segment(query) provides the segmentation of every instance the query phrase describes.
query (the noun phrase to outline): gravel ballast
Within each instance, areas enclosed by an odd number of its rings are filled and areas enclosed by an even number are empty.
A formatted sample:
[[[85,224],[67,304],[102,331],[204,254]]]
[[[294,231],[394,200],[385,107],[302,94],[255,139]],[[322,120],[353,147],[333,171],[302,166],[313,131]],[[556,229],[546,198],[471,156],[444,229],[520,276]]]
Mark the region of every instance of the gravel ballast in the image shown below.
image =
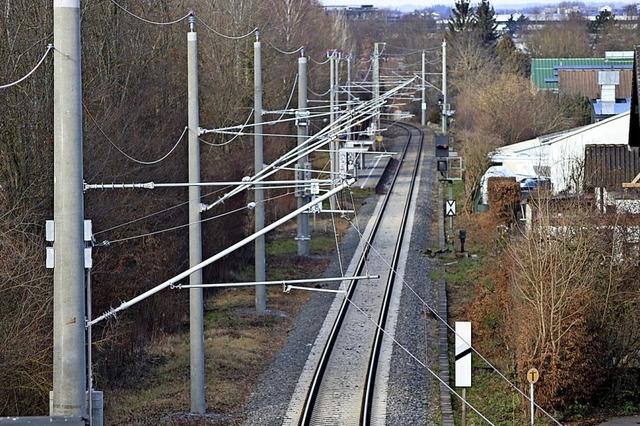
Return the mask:
[[[246,408],[245,425],[281,425],[297,382],[318,333],[334,297],[329,294],[315,293],[301,312],[289,334],[286,345],[262,377]],[[387,424],[401,425],[420,424],[434,424],[429,420],[434,418],[434,387],[427,371],[397,347],[394,346],[389,370]],[[419,190],[415,220],[409,245],[409,253],[405,270],[405,279],[429,304],[435,299],[435,291],[427,280],[431,266],[427,257],[422,253],[431,246],[431,228],[434,180],[433,138],[427,133],[420,174],[421,184]],[[437,334],[428,330],[437,329],[416,296],[403,289],[401,296],[395,337],[422,360],[426,359],[431,367],[437,359],[436,351]],[[345,269],[358,244],[360,238],[353,229],[346,234],[341,247]],[[382,195],[372,195],[358,211],[359,227],[364,228],[370,217],[377,202]],[[341,275],[336,256],[323,276],[332,277]],[[398,150],[403,146],[404,138],[397,138],[389,149]]]

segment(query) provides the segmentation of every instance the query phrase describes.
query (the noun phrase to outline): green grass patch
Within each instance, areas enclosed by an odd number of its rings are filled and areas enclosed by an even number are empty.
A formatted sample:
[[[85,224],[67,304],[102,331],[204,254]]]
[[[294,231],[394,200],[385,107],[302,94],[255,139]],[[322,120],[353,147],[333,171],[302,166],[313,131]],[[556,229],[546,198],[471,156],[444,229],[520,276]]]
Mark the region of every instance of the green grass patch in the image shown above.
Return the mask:
[[[358,200],[362,201],[370,196],[374,193],[374,189],[372,188],[360,189],[362,188],[351,188],[350,190],[354,198],[354,200]]]
[[[440,270],[433,270],[429,273],[429,277],[431,281],[439,281],[443,279],[444,275]]]
[[[446,271],[444,275],[445,280],[449,283],[456,284],[460,284],[468,282],[475,279],[482,265],[478,260],[471,258],[460,258],[456,263],[446,266]]]
[[[269,256],[276,256],[289,255],[293,254],[297,252],[297,241],[292,238],[288,238],[279,238],[268,242],[266,246],[266,254]]]
[[[289,236],[283,237],[268,242],[266,246],[266,254],[269,256],[292,256],[297,254],[297,241],[293,238]],[[330,253],[335,249],[335,238],[331,235],[313,234],[310,243],[310,251],[312,255],[322,255]]]
[[[452,190],[454,199],[458,201],[460,204],[464,199],[464,182],[462,181],[454,181],[452,185],[453,186]]]

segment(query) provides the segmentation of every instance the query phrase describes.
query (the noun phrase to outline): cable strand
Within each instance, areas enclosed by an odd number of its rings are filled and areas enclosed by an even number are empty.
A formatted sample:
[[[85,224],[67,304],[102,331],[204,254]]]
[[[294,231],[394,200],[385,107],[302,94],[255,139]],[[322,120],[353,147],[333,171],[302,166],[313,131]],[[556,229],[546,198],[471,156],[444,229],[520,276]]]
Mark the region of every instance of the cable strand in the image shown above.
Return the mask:
[[[120,9],[131,16],[139,20],[148,24],[162,26],[166,26],[176,24],[188,18],[192,13],[190,12],[184,16],[180,18],[170,21],[163,22],[161,21],[155,21],[145,18],[134,13],[130,11],[116,1],[114,0],[109,0]]]
[[[6,89],[12,87],[21,83],[30,77],[42,64],[50,52],[50,51],[54,49],[53,45],[49,44],[44,54],[35,67],[22,77],[17,80],[13,82],[2,85],[0,85],[0,89]]]
[[[154,165],[159,163],[163,161],[171,155],[176,149],[182,140],[189,129],[186,125],[179,138],[168,152],[161,157],[155,160],[151,161],[146,161],[137,159],[133,157],[127,153],[116,144],[112,140],[101,127],[98,123],[96,119],[91,114],[85,104],[83,103],[84,109],[90,119],[94,124],[98,130],[107,141],[119,152],[129,160],[142,165]]]
[[[222,33],[218,31],[208,24],[200,19],[201,18],[197,18],[198,22],[203,25],[206,29],[219,36],[227,39],[234,40],[240,40],[248,37],[252,35],[257,31],[258,31],[258,28],[255,28],[249,32],[245,34],[238,36],[230,35]]]
[[[267,41],[267,44],[272,48],[278,52],[285,55],[292,55],[301,52],[304,48],[304,46],[301,46],[295,50],[291,51],[287,51],[279,48],[273,44],[271,42]]]

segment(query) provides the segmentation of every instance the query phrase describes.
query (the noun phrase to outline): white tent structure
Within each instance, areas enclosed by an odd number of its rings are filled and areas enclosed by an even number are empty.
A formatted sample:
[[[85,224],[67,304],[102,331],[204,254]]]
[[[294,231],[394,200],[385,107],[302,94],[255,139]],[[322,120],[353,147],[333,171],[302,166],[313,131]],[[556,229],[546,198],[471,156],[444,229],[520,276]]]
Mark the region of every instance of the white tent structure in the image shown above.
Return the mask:
[[[550,179],[554,193],[573,193],[581,191],[585,154],[585,146],[596,144],[615,144],[628,145],[630,114],[626,112],[589,125],[554,134],[542,136],[522,142],[502,147],[491,154],[491,160],[494,165],[485,174],[482,179],[482,191],[483,201],[486,200],[486,180],[492,176],[513,176],[519,181],[525,178],[546,178]]]

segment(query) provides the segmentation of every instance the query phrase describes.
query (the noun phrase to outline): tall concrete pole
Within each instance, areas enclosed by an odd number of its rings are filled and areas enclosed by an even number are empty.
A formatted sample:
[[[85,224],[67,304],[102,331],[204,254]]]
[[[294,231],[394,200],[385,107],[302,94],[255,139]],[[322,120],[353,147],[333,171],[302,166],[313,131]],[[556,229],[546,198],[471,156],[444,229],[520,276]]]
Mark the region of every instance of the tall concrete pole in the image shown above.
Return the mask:
[[[263,137],[263,128],[262,124],[263,118],[263,88],[261,54],[261,43],[259,40],[259,33],[256,31],[256,40],[254,44],[254,117],[255,128],[254,147],[254,174],[260,173],[264,166]],[[261,282],[266,281],[265,239],[263,235],[255,239],[255,282]],[[260,185],[255,185],[255,232],[261,231],[264,227],[265,222],[264,191]],[[266,285],[256,285],[255,299],[256,311],[261,314],[266,311]]]
[[[302,51],[301,56],[298,60],[298,125],[297,133],[298,135],[298,146],[303,145],[307,141],[308,135],[309,123],[306,115],[308,111],[307,88],[307,59]],[[309,256],[310,233],[309,228],[309,218],[308,214],[302,213],[297,217],[297,243],[299,256]],[[309,159],[307,155],[298,160],[297,169],[298,180],[308,180],[307,172]],[[302,207],[310,202],[310,198],[299,188],[297,202],[298,208]]]
[[[83,147],[80,18],[80,0],[53,0],[54,36],[54,206],[55,239],[54,243],[55,261],[53,291],[53,392],[50,410],[52,416],[86,417],[86,349],[85,318],[86,312],[84,254]]]
[[[336,50],[336,59],[334,63],[335,68],[334,75],[334,89],[335,93],[334,100],[334,121],[338,116],[338,111],[340,111],[340,68],[342,57],[342,53]],[[340,156],[339,152],[342,147],[340,139],[336,137],[335,144],[335,151],[334,155],[335,157],[336,171],[339,172],[340,170]],[[334,175],[335,178],[338,175]]]
[[[425,82],[426,74],[426,55],[424,50],[422,56],[421,91],[421,122],[422,126],[426,126],[426,111],[427,107],[426,100],[426,80]]]
[[[380,43],[374,43],[374,49],[372,69],[373,73],[373,96],[374,100],[378,100],[380,97],[380,82],[379,53],[380,53],[379,49]],[[379,112],[376,116],[376,128],[379,129],[380,127],[380,117]]]
[[[442,118],[442,133],[447,135],[448,129],[448,124],[447,85],[447,61],[446,44],[446,40],[443,40],[442,47],[442,91],[443,95]]]
[[[190,368],[191,390],[191,412],[197,414],[204,414],[206,410],[205,394],[204,341],[204,326],[203,311],[204,307],[203,292],[202,288],[191,288],[189,292],[190,300]],[[188,78],[188,124],[189,128],[188,145],[188,171],[189,183],[195,184],[200,183],[200,146],[198,138],[199,124],[199,83],[197,33],[195,29],[195,16],[191,15],[189,19],[189,30],[187,34]],[[189,262],[190,268],[202,262],[201,200],[201,191],[200,186],[194,185],[189,187]],[[190,285],[202,285],[202,270],[198,270],[189,276]]]
[[[331,55],[329,58],[329,64],[331,68],[329,71],[329,80],[332,82],[329,86],[329,108],[330,112],[329,117],[329,121],[332,125],[336,118],[336,112],[335,114],[336,103],[336,54],[335,50],[331,51]]]
[[[333,125],[335,118],[336,89],[335,84],[335,72],[336,52],[334,49],[330,54],[330,124]],[[330,141],[330,151],[329,155],[330,161],[331,178],[334,179],[338,170],[337,139],[335,138]],[[332,210],[336,208],[336,197],[330,197],[330,206]]]
[[[350,55],[347,58],[347,105],[346,107],[349,112],[352,108],[351,106],[352,98],[351,90],[352,80],[352,54],[348,54]],[[349,135],[348,139],[351,139],[351,135]]]
[[[336,111],[340,110],[340,68],[342,57],[342,52],[336,52],[335,70],[334,74],[335,78],[335,91],[334,106]],[[337,117],[337,111],[334,117]]]

